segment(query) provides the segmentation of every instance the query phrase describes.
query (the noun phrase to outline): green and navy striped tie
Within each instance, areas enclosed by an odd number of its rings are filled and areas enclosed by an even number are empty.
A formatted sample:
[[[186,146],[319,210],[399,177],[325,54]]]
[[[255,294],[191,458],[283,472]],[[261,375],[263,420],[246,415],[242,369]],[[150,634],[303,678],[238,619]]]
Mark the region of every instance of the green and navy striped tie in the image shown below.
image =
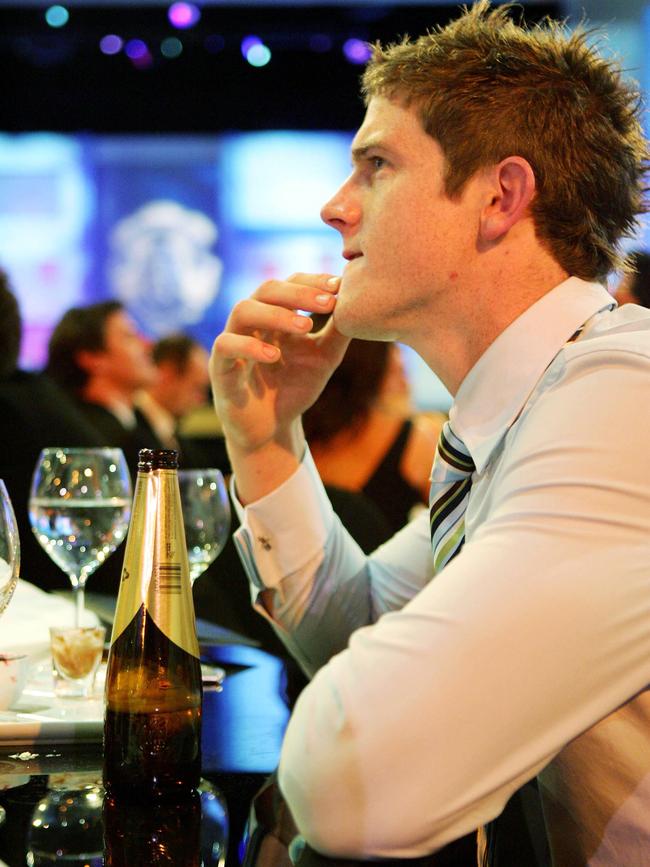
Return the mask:
[[[463,442],[452,431],[449,422],[445,422],[441,432],[433,465],[430,495],[430,521],[435,573],[440,572],[444,567],[460,550],[464,542],[465,534],[465,516],[471,483],[471,478],[475,465]]]

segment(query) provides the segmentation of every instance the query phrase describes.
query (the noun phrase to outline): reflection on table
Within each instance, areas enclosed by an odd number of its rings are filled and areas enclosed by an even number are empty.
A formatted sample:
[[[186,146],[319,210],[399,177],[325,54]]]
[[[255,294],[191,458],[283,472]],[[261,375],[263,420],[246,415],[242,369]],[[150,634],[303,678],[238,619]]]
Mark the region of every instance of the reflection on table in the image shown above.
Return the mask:
[[[3,822],[0,811],[0,861],[12,867],[54,864],[125,867],[163,864],[172,867],[235,867],[252,797],[277,765],[282,737],[290,713],[284,696],[285,678],[282,661],[254,647],[235,644],[216,644],[202,648],[203,661],[221,666],[227,673],[222,687],[205,687],[203,709],[203,784],[195,797],[166,809],[148,804],[125,804],[105,799],[101,781],[103,755],[101,742],[61,744],[43,742],[17,746],[0,743],[0,807],[6,814]]]
[[[101,784],[101,777],[95,774],[62,774],[48,780],[48,788],[34,806],[28,819],[24,860],[15,863],[27,863],[28,867],[38,867],[59,861],[74,867],[94,867],[105,863],[111,867],[164,864],[180,867],[224,867],[228,837],[228,814],[223,794],[212,784],[204,780],[198,790],[183,800],[157,805],[154,811],[149,804],[120,803],[106,796]],[[23,787],[20,798],[24,805],[29,787],[37,794],[40,780],[34,778]],[[10,811],[17,792],[5,795]]]

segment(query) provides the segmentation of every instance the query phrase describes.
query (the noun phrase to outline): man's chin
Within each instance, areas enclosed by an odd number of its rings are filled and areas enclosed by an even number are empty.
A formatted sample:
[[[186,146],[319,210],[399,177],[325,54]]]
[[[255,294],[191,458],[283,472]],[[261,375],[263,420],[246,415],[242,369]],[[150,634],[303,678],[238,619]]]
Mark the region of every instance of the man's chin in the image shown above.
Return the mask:
[[[345,303],[341,304],[340,296],[332,314],[332,320],[337,331],[344,336],[352,338],[357,337],[354,320],[350,317],[349,312],[346,308]]]
[[[380,329],[371,322],[367,321],[363,316],[363,311],[359,314],[354,307],[341,304],[339,299],[332,315],[334,325],[337,331],[342,335],[349,338],[365,340],[385,340],[386,338],[380,333]]]

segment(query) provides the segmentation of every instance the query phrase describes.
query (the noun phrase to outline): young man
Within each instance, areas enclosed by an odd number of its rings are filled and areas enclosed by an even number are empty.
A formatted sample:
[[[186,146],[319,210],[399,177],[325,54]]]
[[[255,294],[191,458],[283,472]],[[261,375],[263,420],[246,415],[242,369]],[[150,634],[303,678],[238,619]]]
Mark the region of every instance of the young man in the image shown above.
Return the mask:
[[[103,435],[105,444],[122,448],[133,474],[137,465],[139,448],[160,447],[160,443],[151,427],[135,405],[135,397],[139,390],[154,384],[157,374],[148,344],[138,331],[131,317],[119,302],[108,301],[68,310],[56,326],[51,336],[48,349],[47,373],[61,386],[74,396],[87,419]]]
[[[303,836],[320,852],[351,857],[419,856],[432,852],[497,817],[512,792],[537,775],[556,866],[643,864],[650,849],[650,464],[646,457],[650,418],[650,314],[633,304],[618,309],[601,283],[620,262],[618,246],[640,212],[646,153],[633,90],[578,36],[553,25],[528,30],[514,25],[507,10],[479,2],[444,29],[376,52],[363,78],[367,115],[353,142],[353,173],[322,211],[323,219],[341,233],[346,266],[341,278],[296,273],[286,281],[268,281],[235,308],[214,346],[211,369],[217,409],[227,437],[238,497],[245,507],[238,541],[261,609],[313,679],[301,696],[288,727],[279,770],[280,784]],[[455,397],[445,438],[434,463],[432,493],[433,558],[427,520],[413,522],[369,558],[361,554],[334,519],[305,446],[300,420],[353,337],[403,341],[418,351]],[[327,329],[315,336],[299,310],[334,312]]]

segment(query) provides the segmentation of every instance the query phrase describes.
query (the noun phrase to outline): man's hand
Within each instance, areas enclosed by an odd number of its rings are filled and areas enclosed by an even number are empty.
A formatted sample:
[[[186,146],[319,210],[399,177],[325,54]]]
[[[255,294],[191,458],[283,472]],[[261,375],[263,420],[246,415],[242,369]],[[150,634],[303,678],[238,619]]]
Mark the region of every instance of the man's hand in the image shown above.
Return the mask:
[[[331,320],[316,334],[311,334],[312,320],[296,311],[330,313],[334,307],[340,279],[325,274],[315,275],[298,273],[285,281],[271,280],[263,283],[251,297],[234,306],[223,332],[215,339],[210,362],[210,371],[216,410],[223,426],[240,497],[246,502],[256,499],[274,488],[293,471],[301,459],[304,448],[300,416],[315,401],[346,350],[349,340],[337,332]]]

